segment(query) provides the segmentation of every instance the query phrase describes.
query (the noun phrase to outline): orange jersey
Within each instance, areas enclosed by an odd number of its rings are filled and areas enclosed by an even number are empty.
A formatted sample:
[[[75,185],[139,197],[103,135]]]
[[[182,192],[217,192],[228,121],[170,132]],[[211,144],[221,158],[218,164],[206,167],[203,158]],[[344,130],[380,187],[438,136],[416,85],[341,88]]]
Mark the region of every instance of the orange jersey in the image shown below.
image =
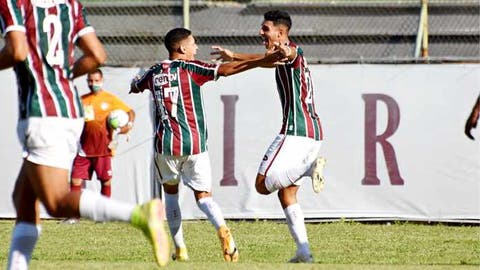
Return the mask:
[[[82,148],[87,157],[102,156],[112,156],[112,151],[108,148],[108,144],[112,141],[112,131],[108,126],[107,120],[108,116],[112,110],[119,109],[123,110],[127,112],[132,109],[118,97],[104,90],[96,93],[89,93],[82,96],[82,101],[84,110],[85,124],[81,139]]]

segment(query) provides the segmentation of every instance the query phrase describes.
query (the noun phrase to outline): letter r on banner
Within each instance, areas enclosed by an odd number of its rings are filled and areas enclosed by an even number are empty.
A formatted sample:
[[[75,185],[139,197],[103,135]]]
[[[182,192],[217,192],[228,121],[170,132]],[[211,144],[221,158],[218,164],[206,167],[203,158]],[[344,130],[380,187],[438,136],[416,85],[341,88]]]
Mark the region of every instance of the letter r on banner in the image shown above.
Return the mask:
[[[221,99],[224,104],[224,115],[223,154],[223,177],[220,183],[221,186],[237,186],[238,182],[235,178],[235,113],[236,103],[239,99],[238,95],[221,95]]]
[[[362,185],[380,185],[380,180],[377,175],[377,165],[376,148],[377,142],[382,148],[389,177],[392,185],[403,185],[404,181],[400,175],[394,148],[386,139],[393,135],[399,126],[400,116],[400,111],[397,102],[390,96],[382,94],[363,94],[362,97],[365,103],[365,176],[362,181]],[[387,107],[388,121],[387,126],[383,134],[377,135],[377,101],[381,101],[385,103]]]

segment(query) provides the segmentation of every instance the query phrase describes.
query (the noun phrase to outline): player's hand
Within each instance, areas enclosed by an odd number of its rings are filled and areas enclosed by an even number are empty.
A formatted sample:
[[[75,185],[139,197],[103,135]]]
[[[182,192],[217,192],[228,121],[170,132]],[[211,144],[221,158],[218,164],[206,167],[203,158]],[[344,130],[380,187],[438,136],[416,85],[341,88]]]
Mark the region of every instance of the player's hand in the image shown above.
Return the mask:
[[[289,60],[288,59],[284,54],[280,48],[280,47],[279,43],[274,43],[274,45],[272,48],[268,49],[266,53],[265,54],[267,60],[275,66],[280,65],[285,65],[285,62]]]
[[[227,49],[220,47],[222,46],[216,46],[216,45],[211,47],[213,51],[209,54],[217,57],[212,61],[233,61],[234,59],[234,53],[231,51]]]
[[[136,84],[137,82],[141,77],[142,76],[138,74],[131,80],[129,94],[132,93],[136,93],[140,92],[140,91],[137,86]]]

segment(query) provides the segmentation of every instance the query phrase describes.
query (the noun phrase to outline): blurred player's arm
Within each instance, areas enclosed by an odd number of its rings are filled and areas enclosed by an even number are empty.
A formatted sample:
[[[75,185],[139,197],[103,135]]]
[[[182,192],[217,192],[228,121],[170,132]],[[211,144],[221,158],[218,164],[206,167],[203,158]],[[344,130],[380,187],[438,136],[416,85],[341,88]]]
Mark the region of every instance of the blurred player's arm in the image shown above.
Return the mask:
[[[473,140],[474,140],[474,138],[471,134],[471,130],[474,128],[476,128],[480,114],[480,94],[475,104],[466,122],[465,127],[465,133],[467,137]]]
[[[28,46],[26,40],[26,36],[24,32],[20,31],[8,31],[5,37],[5,43],[3,47],[0,52],[0,70],[12,67],[17,63],[25,61],[28,54]]]
[[[106,61],[107,55],[104,48],[102,44],[95,33],[96,32],[91,32],[83,35],[79,37],[77,41],[77,46],[82,50],[83,54],[74,64],[73,73],[73,77],[76,78],[85,74],[97,68],[101,65]]]

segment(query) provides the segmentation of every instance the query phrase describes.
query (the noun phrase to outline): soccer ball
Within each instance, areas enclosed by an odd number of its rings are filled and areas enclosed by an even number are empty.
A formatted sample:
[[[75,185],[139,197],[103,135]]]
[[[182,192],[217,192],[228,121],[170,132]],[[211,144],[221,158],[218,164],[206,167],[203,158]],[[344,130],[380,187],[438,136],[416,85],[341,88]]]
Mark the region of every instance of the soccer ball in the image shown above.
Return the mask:
[[[107,121],[110,128],[115,129],[123,127],[128,123],[129,119],[129,115],[125,111],[120,109],[115,109],[117,110],[112,110],[108,116]]]

